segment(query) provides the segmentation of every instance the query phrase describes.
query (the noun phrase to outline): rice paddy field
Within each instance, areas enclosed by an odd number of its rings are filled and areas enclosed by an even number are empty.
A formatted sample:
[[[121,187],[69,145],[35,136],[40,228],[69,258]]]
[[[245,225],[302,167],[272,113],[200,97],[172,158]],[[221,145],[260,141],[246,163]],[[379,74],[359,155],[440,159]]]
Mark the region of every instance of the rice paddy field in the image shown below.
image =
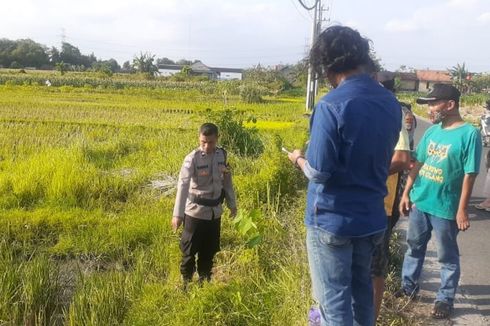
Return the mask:
[[[308,121],[304,114],[304,98],[268,97],[260,104],[243,104],[237,96],[208,90],[213,87],[102,87],[87,85],[78,87],[67,85],[47,87],[34,83],[5,83],[0,86],[0,325],[306,325],[308,310],[312,304],[309,275],[305,250],[303,221],[305,180],[280,151],[281,146],[303,148],[306,140]],[[170,225],[178,173],[184,156],[197,146],[198,128],[205,121],[214,121],[221,125],[231,121],[236,122],[227,132],[238,144],[247,133],[253,133],[260,141],[260,151],[250,152],[228,148],[238,198],[239,216],[233,221],[226,212],[222,219],[221,251],[216,257],[213,281],[202,286],[193,283],[187,291],[183,291],[179,270],[180,252],[178,246],[179,235],[172,232]],[[395,306],[385,307],[380,325],[411,325]]]
[[[129,89],[107,89],[90,87],[10,85],[0,85],[0,325],[257,325],[304,324],[307,311],[311,302],[302,227],[303,193],[304,182],[280,151],[280,146],[301,147],[306,139],[307,119],[303,118],[303,102],[299,99],[269,99],[259,104],[243,104],[231,96],[225,105],[221,95],[207,94],[199,90],[133,88]],[[261,155],[247,156],[229,150],[229,161],[232,166],[240,213],[235,223],[226,213],[222,221],[222,251],[217,255],[213,282],[200,287],[194,284],[187,292],[182,291],[178,266],[179,262],[178,235],[173,233],[170,226],[177,177],[184,156],[197,146],[198,127],[212,115],[217,116],[226,109],[234,113],[237,120],[253,115],[263,148]],[[250,129],[255,123],[243,121]]]

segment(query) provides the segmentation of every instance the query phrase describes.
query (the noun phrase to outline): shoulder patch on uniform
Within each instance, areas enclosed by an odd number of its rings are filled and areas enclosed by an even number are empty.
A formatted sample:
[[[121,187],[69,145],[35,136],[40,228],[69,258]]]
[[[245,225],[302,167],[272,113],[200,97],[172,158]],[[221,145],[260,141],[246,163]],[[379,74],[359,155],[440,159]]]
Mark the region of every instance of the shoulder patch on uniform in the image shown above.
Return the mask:
[[[183,163],[184,168],[188,168],[187,169],[191,167],[192,162],[189,160],[184,161],[184,165]]]

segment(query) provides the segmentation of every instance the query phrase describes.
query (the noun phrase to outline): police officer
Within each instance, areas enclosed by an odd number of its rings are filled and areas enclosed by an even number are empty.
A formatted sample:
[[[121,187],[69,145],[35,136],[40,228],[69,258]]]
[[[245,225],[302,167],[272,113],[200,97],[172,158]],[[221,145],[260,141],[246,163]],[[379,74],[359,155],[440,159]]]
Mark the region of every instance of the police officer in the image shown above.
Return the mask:
[[[226,198],[226,203],[231,212],[233,218],[237,213],[235,193],[233,187],[231,175],[227,162],[227,155],[224,149],[217,147],[218,137],[218,127],[211,123],[205,123],[200,127],[199,136],[200,146],[185,157],[179,176],[176,199],[173,213],[172,226],[175,232],[183,222],[184,228],[180,242],[180,247],[182,254],[180,269],[184,282],[184,286],[191,281],[196,268],[195,257],[197,253],[197,271],[199,275],[199,281],[210,280],[211,276],[214,256],[220,249],[220,218],[223,212],[222,203]]]

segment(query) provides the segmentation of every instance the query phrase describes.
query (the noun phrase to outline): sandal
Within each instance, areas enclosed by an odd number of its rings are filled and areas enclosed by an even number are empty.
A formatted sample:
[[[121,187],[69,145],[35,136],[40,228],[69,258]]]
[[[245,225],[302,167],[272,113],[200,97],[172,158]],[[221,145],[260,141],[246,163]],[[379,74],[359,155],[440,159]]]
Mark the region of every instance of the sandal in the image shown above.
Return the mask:
[[[437,301],[435,304],[433,309],[431,315],[434,319],[446,319],[450,316],[453,307],[449,304],[445,302]]]

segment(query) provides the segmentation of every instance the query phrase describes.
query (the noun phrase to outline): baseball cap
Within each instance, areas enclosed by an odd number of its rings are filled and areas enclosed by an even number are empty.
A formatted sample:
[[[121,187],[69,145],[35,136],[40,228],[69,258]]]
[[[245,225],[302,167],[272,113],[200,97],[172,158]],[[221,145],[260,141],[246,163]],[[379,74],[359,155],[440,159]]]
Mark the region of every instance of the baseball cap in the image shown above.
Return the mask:
[[[419,104],[426,104],[429,102],[439,100],[453,100],[458,103],[461,94],[458,89],[451,85],[438,83],[434,84],[432,90],[424,97],[420,97],[415,101]]]

